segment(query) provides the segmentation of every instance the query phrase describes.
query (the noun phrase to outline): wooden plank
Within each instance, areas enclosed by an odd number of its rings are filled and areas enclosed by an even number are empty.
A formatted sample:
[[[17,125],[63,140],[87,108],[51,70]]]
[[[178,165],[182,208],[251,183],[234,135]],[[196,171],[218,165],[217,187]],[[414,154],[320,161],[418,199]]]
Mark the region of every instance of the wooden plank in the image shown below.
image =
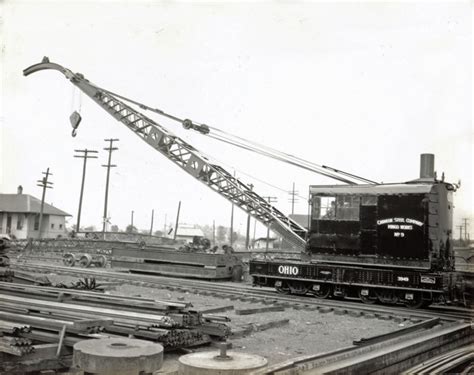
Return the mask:
[[[235,311],[236,315],[247,315],[265,312],[285,311],[284,310],[286,309],[282,306],[267,306],[263,307],[245,309],[236,309]]]
[[[67,325],[63,325],[62,329],[59,335],[59,341],[57,350],[56,355],[56,357],[59,357],[60,355],[64,340],[66,332]]]
[[[234,308],[234,305],[225,305],[227,306],[223,306],[205,309],[201,309],[197,310],[199,313],[204,314],[209,314],[226,311],[235,309]]]
[[[276,327],[279,327],[284,325],[289,324],[289,319],[279,319],[281,320],[277,320],[264,323],[254,324],[252,325],[254,326],[256,331],[261,331]]]

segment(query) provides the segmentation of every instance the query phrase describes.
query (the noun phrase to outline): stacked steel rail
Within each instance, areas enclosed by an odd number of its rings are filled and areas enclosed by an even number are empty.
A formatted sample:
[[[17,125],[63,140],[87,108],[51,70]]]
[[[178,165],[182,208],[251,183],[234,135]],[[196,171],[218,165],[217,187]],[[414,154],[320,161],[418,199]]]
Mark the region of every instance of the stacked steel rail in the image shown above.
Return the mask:
[[[167,349],[174,349],[210,343],[214,339],[222,339],[230,335],[230,329],[223,318],[203,315],[199,311],[193,310],[191,304],[182,302],[164,301],[116,295],[107,295],[98,293],[10,283],[0,283],[0,367],[0,371],[10,371],[25,362],[29,361],[36,351],[40,351],[45,344],[56,344],[56,355],[62,351],[70,354],[72,345],[80,341],[92,338],[133,337],[159,343]]]

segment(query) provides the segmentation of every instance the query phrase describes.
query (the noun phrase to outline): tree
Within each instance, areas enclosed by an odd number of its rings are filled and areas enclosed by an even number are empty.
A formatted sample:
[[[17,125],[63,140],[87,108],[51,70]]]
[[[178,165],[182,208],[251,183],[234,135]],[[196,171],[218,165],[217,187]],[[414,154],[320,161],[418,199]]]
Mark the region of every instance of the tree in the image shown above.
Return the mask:
[[[110,231],[115,233],[118,232],[119,232],[119,227],[116,225],[112,225],[110,229]]]
[[[240,235],[239,233],[234,231],[233,234],[233,241],[234,243],[238,241],[240,239]]]
[[[162,232],[164,231],[158,230],[154,232],[154,235],[159,237],[163,237],[164,233]]]
[[[216,240],[218,242],[224,242],[226,241],[226,237],[227,229],[223,226],[219,226],[217,227]]]
[[[131,225],[130,223],[126,228],[125,232],[128,233],[137,233],[138,231],[136,227]]]
[[[196,225],[197,228],[201,229],[204,235],[204,237],[208,238],[208,239],[212,240],[213,236],[213,227],[209,225]]]

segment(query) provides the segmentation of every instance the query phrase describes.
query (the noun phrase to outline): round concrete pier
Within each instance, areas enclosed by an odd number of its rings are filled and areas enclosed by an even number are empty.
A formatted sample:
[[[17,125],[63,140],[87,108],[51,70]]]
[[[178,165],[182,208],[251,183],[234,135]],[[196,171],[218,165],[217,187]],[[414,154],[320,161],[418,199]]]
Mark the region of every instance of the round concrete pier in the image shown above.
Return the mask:
[[[220,345],[221,349],[220,352],[197,352],[179,357],[179,375],[209,375],[216,374],[235,375],[248,374],[267,365],[267,360],[261,356],[237,352],[226,352],[230,345]]]
[[[80,341],[74,345],[73,360],[73,366],[79,368],[86,373],[105,375],[121,375],[150,374],[161,368],[163,361],[163,348],[161,345],[142,340],[123,338],[113,338],[111,339],[95,339]]]

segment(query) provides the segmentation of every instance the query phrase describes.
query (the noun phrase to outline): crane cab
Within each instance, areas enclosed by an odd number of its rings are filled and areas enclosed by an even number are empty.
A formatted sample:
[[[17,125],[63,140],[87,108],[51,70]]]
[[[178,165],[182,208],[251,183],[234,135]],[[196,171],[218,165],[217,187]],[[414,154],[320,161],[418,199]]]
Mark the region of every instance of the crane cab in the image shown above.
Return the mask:
[[[306,248],[313,261],[336,262],[340,263],[395,266],[422,269],[450,271],[454,269],[454,256],[451,243],[452,229],[452,194],[454,187],[450,184],[437,181],[426,182],[417,180],[412,182],[396,184],[364,185],[342,186],[338,185],[310,186],[311,219]]]

